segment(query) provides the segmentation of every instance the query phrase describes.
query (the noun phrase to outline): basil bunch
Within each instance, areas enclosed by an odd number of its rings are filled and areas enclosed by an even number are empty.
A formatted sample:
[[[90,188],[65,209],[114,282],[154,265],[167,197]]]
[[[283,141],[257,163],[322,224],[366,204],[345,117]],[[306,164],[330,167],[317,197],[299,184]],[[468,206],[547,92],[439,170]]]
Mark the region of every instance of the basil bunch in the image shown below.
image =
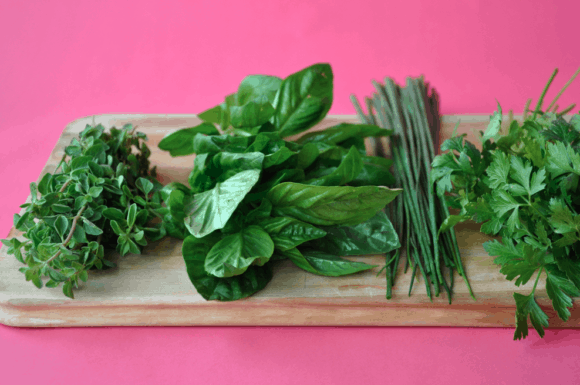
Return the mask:
[[[389,171],[391,160],[366,155],[364,138],[390,135],[391,131],[372,125],[341,124],[325,130],[304,135],[294,142],[283,138],[302,133],[321,121],[330,109],[333,96],[333,74],[329,64],[316,64],[294,74],[283,80],[277,77],[258,75],[247,76],[241,83],[237,93],[227,96],[225,102],[198,115],[204,121],[200,125],[171,133],[160,142],[159,147],[174,156],[197,154],[187,185],[172,183],[164,187],[161,194],[167,208],[163,223],[169,234],[184,239],[182,250],[189,277],[199,293],[207,300],[235,300],[246,297],[264,288],[272,277],[272,261],[289,259],[300,268],[315,274],[337,276],[355,273],[375,267],[368,264],[348,261],[338,256],[385,253],[400,247],[397,235],[382,209],[400,193],[401,189],[391,190],[382,186],[392,184],[394,179]]]
[[[40,289],[43,285],[42,276],[49,277],[46,287],[56,287],[63,283],[63,293],[73,299],[73,286],[77,288],[79,279],[86,282],[88,277],[87,270],[109,268],[116,265],[105,258],[104,250],[116,248],[121,255],[140,252],[147,242],[162,238],[166,233],[160,221],[157,225],[149,226],[151,219],[164,216],[167,209],[162,207],[160,192],[162,186],[155,179],[155,169],[150,169],[149,157],[150,151],[144,142],[147,137],[128,124],[121,129],[112,128],[107,134],[101,125],[94,127],[88,125],[65,149],[65,154],[53,174],[46,173],[39,183],[30,183],[31,202],[20,206],[26,210],[22,215],[14,214],[14,227],[23,232],[24,242],[14,238],[1,240],[12,255],[27,266],[20,269],[27,279]],[[138,149],[137,153],[132,153],[132,147]]]

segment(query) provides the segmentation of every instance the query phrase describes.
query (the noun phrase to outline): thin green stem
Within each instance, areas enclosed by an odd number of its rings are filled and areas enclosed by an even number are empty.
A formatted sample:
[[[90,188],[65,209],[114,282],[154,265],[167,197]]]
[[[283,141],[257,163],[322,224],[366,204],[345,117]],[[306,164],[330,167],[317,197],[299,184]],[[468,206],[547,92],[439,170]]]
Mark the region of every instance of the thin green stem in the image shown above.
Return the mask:
[[[62,246],[66,247],[71,240],[76,229],[77,223],[85,209],[87,208],[88,203],[85,203],[77,213],[73,220],[71,227],[71,229],[66,239],[62,242]],[[61,253],[60,249],[56,254],[43,263],[47,265],[55,259],[61,254]]]
[[[558,117],[560,117],[566,114],[572,110],[576,107],[576,104],[573,104],[571,105],[557,114]]]
[[[537,285],[539,281],[539,279],[543,271],[544,267],[542,266],[539,271],[533,287],[532,290],[531,294],[533,295],[535,292]]]
[[[550,86],[558,72],[558,71],[557,67],[552,74],[549,80],[541,94],[533,114],[532,118],[535,119],[542,106],[543,100]]]
[[[550,104],[546,111],[548,111],[554,106],[559,98],[567,88],[580,73],[580,68],[578,68],[578,69],[573,75],[571,78],[563,87]]]

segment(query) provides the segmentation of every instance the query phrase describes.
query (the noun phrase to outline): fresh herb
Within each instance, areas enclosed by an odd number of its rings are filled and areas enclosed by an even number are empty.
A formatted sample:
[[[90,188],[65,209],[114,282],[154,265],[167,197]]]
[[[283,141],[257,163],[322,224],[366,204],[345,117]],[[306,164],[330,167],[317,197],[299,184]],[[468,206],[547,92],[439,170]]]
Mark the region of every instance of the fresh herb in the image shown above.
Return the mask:
[[[43,286],[42,277],[49,277],[44,286],[53,288],[63,284],[63,293],[73,299],[73,287],[78,287],[79,280],[86,282],[88,278],[88,270],[115,267],[114,263],[106,259],[105,251],[115,249],[122,255],[129,253],[139,254],[147,242],[159,239],[166,234],[161,222],[156,225],[149,224],[153,218],[163,217],[166,209],[161,207],[160,184],[155,179],[155,169],[150,169],[149,159],[150,151],[144,142],[148,138],[128,124],[121,129],[112,128],[107,133],[101,125],[94,127],[87,125],[78,138],[74,138],[53,173],[46,173],[38,184],[30,183],[31,201],[20,206],[25,209],[22,215],[14,214],[14,227],[23,233],[24,240],[16,238],[2,240],[9,253],[27,266],[20,268],[26,279],[39,288]],[[131,148],[137,148],[137,152],[133,153]]]
[[[542,93],[532,114],[528,113],[528,101],[522,123],[510,119],[507,131],[501,131],[503,117],[501,107],[492,115],[486,131],[481,133],[481,150],[461,136],[454,136],[442,144],[441,149],[446,152],[434,158],[432,176],[439,192],[446,193],[450,206],[461,210],[459,214],[451,217],[441,228],[442,232],[463,221],[472,220],[482,224],[481,232],[491,235],[499,235],[501,241],[494,240],[484,243],[484,249],[494,258],[494,263],[501,266],[500,272],[519,286],[527,283],[536,275],[531,292],[527,295],[514,293],[516,308],[516,327],[514,339],[522,339],[528,335],[528,317],[539,335],[543,337],[549,319],[536,302],[534,296],[539,280],[544,278],[548,295],[559,317],[566,322],[570,316],[571,298],[580,295],[580,261],[577,256],[580,249],[580,193],[579,189],[580,171],[580,115],[573,116],[570,121],[564,119],[565,113],[571,111],[573,105],[558,114],[556,100],[570,83],[569,81],[546,110],[542,110],[544,96],[556,74],[556,69]]]
[[[225,102],[200,114],[203,124],[171,133],[160,142],[159,147],[174,156],[196,154],[188,186],[176,183],[163,187],[162,195],[167,208],[164,223],[169,234],[184,238],[182,252],[190,279],[200,295],[209,300],[231,301],[247,297],[264,288],[272,277],[272,266],[275,261],[289,259],[297,266],[311,273],[328,276],[341,276],[367,270],[375,266],[340,258],[345,255],[363,255],[389,252],[400,246],[396,232],[382,209],[402,191],[385,187],[395,180],[389,170],[391,163],[388,159],[366,155],[364,138],[390,135],[392,131],[369,125],[342,124],[320,131],[304,134],[296,141],[286,140],[290,136],[302,134],[324,118],[331,107],[333,95],[333,74],[329,64],[315,64],[284,79],[271,76],[257,75],[248,76],[241,83],[237,92],[226,97]]]
[[[406,250],[405,273],[410,265],[413,270],[409,291],[410,297],[416,273],[420,272],[425,282],[427,295],[432,299],[432,295],[439,296],[442,287],[446,291],[449,304],[452,300],[453,276],[455,270],[463,277],[472,297],[474,296],[464,271],[454,232],[443,233],[440,237],[437,231],[441,224],[448,221],[449,215],[443,196],[435,193],[431,179],[431,163],[435,155],[435,144],[439,136],[440,117],[438,111],[438,95],[425,84],[422,79],[407,79],[407,87],[399,87],[392,79],[386,78],[384,84],[372,81],[377,91],[372,98],[366,98],[368,113],[363,112],[356,98],[352,95],[351,99],[362,122],[394,130],[394,134],[390,137],[390,146],[385,145],[378,139],[371,144],[377,154],[383,156],[390,154],[394,163],[395,175],[395,185],[404,189],[403,193],[390,205],[390,215],[398,235]],[[394,249],[386,255],[386,274],[387,288],[386,299],[392,298],[392,289],[398,269],[401,254],[399,249]],[[448,269],[449,279],[444,276]]]

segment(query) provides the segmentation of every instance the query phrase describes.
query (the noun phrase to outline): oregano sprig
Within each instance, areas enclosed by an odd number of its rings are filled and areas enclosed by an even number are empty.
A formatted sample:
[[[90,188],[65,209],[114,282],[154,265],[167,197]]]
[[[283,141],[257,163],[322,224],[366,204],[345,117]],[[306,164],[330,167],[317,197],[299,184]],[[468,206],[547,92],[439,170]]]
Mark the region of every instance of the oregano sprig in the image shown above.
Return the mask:
[[[150,150],[144,142],[148,139],[131,125],[126,125],[121,129],[112,128],[107,132],[102,125],[88,126],[64,149],[64,153],[54,172],[45,174],[39,182],[30,184],[30,203],[23,204],[24,213],[14,215],[14,224],[16,229],[23,232],[22,239],[16,238],[1,240],[8,248],[8,253],[27,266],[20,268],[27,281],[31,281],[37,288],[62,286],[63,294],[74,299],[73,288],[78,288],[79,281],[87,282],[89,269],[106,269],[116,265],[105,256],[105,250],[117,249],[122,255],[129,253],[139,254],[148,241],[160,239],[166,232],[162,223],[151,225],[152,218],[163,218],[167,209],[162,207],[160,193],[162,185],[155,180],[155,168],[150,168]]]

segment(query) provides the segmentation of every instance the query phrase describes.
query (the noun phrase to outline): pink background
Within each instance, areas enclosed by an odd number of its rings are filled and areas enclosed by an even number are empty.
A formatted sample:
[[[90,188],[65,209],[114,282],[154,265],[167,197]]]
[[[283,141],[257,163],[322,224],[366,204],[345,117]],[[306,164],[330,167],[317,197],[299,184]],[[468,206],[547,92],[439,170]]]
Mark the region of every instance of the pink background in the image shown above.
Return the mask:
[[[197,113],[220,102],[250,72],[285,76],[315,62],[331,62],[335,75],[335,101],[331,114],[354,114],[348,95],[354,92],[360,99],[373,91],[371,80],[390,76],[401,81],[407,76],[423,74],[441,93],[443,113],[492,113],[496,97],[504,108],[521,113],[527,97],[536,100],[554,67],[561,68],[548,101],[580,65],[577,1],[384,1],[378,0],[336,1],[114,1],[4,1],[0,3],[0,178],[3,188],[0,203],[0,237],[6,236],[12,224],[12,215],[28,194],[28,182],[35,180],[65,125],[80,117],[103,113]],[[526,341],[512,342],[513,329],[424,328],[182,328],[17,329],[0,325],[0,383],[10,384],[57,383],[76,380],[84,384],[114,384],[265,383],[346,384],[413,383],[518,384],[574,381],[579,376],[580,330],[548,330],[543,341],[533,334]],[[561,106],[580,100],[580,79],[560,101]]]

